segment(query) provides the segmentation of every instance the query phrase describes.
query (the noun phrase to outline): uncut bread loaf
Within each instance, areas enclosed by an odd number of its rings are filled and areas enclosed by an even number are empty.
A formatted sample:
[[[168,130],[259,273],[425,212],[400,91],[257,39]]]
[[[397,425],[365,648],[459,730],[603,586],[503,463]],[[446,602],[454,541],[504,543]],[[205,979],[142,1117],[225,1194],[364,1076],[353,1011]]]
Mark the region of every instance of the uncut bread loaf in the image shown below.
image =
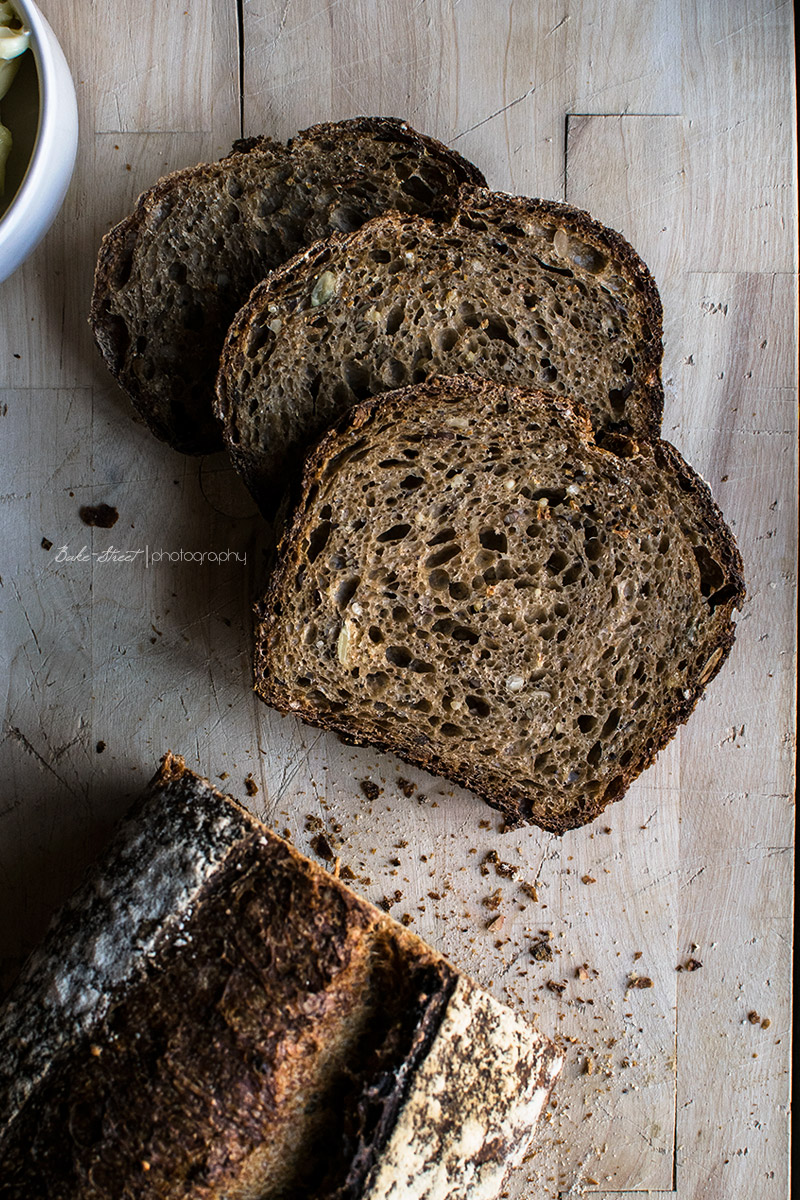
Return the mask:
[[[258,286],[233,323],[221,360],[217,407],[233,459],[262,507],[270,513],[303,449],[349,406],[370,396],[438,374],[473,374],[499,382],[532,386],[579,399],[588,407],[595,429],[617,428],[635,435],[659,435],[663,400],[661,382],[661,306],[654,280],[629,243],[582,212],[562,204],[464,188],[459,209],[449,220],[437,221],[391,213],[375,219],[351,236],[335,237],[309,248]]]
[[[552,1044],[473,984],[440,955],[292,848],[171,755],[145,795],[122,824],[112,845],[59,916],[0,1011],[0,1189],[5,1200],[322,1200],[492,1200],[509,1169],[520,1161],[562,1061]]]
[[[99,252],[90,317],[94,335],[105,362],[155,435],[185,453],[207,453],[224,445],[211,409],[221,344],[231,319],[258,280],[309,243],[334,231],[351,231],[376,214],[388,209],[425,213],[451,211],[461,183],[485,183],[480,172],[455,152],[392,118],[363,118],[311,127],[284,145],[262,137],[239,141],[225,159],[169,174],[139,198],[132,214],[106,234]]]
[[[668,443],[610,435],[602,447],[595,444],[587,414],[564,398],[462,377],[442,377],[359,404],[309,454],[297,507],[279,548],[277,568],[256,614],[255,690],[269,705],[357,742],[375,745],[470,788],[504,814],[508,825],[531,822],[558,833],[590,821],[648,765],[691,711],[726,657],[735,636],[731,613],[744,597],[740,555],[708,488]]]

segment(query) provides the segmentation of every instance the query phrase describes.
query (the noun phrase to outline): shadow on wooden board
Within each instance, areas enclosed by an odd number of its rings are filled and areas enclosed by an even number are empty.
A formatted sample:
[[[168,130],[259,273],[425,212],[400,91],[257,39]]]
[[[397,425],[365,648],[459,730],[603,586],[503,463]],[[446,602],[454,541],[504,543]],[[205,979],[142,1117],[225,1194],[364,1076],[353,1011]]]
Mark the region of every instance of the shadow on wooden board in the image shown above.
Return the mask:
[[[88,777],[85,799],[61,787],[42,772],[42,768],[26,755],[14,773],[15,791],[22,795],[38,797],[34,804],[40,836],[23,841],[12,863],[4,870],[0,885],[0,1001],[11,987],[27,957],[43,938],[52,917],[80,884],[84,876],[110,839],[117,824],[145,786],[139,774],[132,781],[130,769],[121,764],[110,774],[104,771],[103,804],[93,804],[89,802],[90,782]],[[80,816],[76,819],[75,806],[80,806]],[[155,761],[149,774],[155,774]]]

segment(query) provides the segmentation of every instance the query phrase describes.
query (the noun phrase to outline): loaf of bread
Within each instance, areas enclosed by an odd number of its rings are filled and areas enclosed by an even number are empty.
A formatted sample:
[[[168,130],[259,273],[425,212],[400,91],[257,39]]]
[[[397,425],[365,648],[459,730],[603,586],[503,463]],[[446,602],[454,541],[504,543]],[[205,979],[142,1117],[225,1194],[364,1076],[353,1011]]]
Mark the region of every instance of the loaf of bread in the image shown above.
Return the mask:
[[[217,408],[233,459],[264,511],[270,513],[306,446],[349,406],[376,394],[438,374],[473,374],[499,382],[530,386],[577,398],[588,407],[595,429],[615,428],[638,436],[659,434],[663,400],[661,382],[661,305],[656,286],[646,267],[624,238],[577,210],[561,204],[463,188],[460,209],[445,222],[391,213],[375,218],[351,236],[335,236],[306,250],[259,285],[234,321],[221,359]]]
[[[376,214],[389,209],[426,214],[453,210],[460,183],[483,184],[483,175],[459,155],[397,120],[365,118],[312,127],[284,145],[262,137],[237,142],[232,153],[221,161],[169,174],[139,198],[134,211],[104,237],[97,264],[90,319],[97,345],[111,371],[155,435],[185,453],[204,453],[223,448],[221,436],[211,410],[221,344],[230,321],[257,281],[304,246],[335,231],[351,231]]]
[[[521,1160],[561,1062],[552,1044],[479,989],[436,952],[275,835],[169,754],[147,793],[125,820],[108,851],[61,913],[0,1011],[0,1191],[5,1200],[374,1200],[491,1200],[509,1169]]]
[[[668,443],[613,434],[596,446],[587,414],[569,399],[464,377],[441,377],[357,404],[308,456],[299,502],[279,548],[278,564],[257,614],[255,672],[257,693],[271,706],[359,743],[370,743],[468,787],[505,814],[508,825],[531,822],[558,833],[589,821],[620,796],[687,718],[730,650],[734,636],[732,613],[745,594],[737,546],[706,486]]]

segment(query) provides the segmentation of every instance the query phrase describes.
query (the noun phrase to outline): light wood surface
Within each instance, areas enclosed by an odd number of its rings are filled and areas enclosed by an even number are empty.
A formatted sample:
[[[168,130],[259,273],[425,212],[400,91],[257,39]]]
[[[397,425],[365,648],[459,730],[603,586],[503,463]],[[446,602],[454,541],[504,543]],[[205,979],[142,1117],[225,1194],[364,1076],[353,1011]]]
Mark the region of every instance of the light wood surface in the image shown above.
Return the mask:
[[[569,1060],[529,1160],[507,1187],[510,1198],[651,1194],[689,1200],[777,1200],[787,1195],[796,557],[796,325],[795,114],[791,4],[760,0],[244,0],[240,22],[235,0],[192,0],[144,7],[114,0],[97,5],[41,0],[74,72],[82,121],[78,165],[63,211],[31,261],[0,288],[1,609],[4,702],[0,812],[0,956],[6,983],[167,747],[225,786],[309,854],[321,828],[362,894],[381,901],[497,995],[564,1043]],[[708,480],[739,540],[749,585],[734,652],[688,725],[624,799],[592,825],[559,838],[534,830],[501,834],[498,817],[463,790],[266,710],[250,691],[250,604],[263,576],[264,535],[253,506],[223,457],[185,459],[156,442],[138,423],[97,357],[85,321],[99,237],[162,172],[223,154],[240,132],[284,138],[312,123],[363,114],[398,115],[472,158],[495,188],[568,200],[626,234],[653,269],[665,302],[665,433]],[[87,529],[78,506],[101,501],[120,511],[114,530]],[[231,551],[225,562],[158,562],[158,552]],[[98,556],[109,547],[148,550],[148,564],[103,562]],[[513,878],[483,861],[490,850],[518,870]],[[368,779],[382,790],[372,801],[360,786]],[[552,959],[530,953],[544,939]]]

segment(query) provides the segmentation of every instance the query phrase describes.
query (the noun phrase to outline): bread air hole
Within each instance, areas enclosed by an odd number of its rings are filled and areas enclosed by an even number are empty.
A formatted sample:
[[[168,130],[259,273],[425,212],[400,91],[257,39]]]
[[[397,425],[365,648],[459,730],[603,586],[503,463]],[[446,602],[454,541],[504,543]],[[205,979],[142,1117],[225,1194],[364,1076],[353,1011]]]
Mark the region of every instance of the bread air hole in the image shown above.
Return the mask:
[[[400,387],[407,381],[407,368],[399,359],[388,359],[381,369],[381,373],[383,381],[389,389]]]
[[[488,567],[483,573],[483,580],[487,585],[491,585],[499,581],[513,578],[515,573],[513,565],[509,559],[501,559],[492,566]]]
[[[586,761],[590,766],[594,766],[598,765],[602,757],[602,746],[600,741],[596,741],[589,751],[586,757]]]
[[[620,722],[621,712],[620,708],[615,708],[609,714],[600,732],[600,739],[607,739],[617,728]]]
[[[401,186],[401,191],[426,207],[431,207],[435,199],[435,194],[429,185],[417,175],[411,175]]]
[[[390,310],[387,316],[385,330],[388,336],[394,335],[400,328],[403,322],[405,314],[405,301],[394,305]]]
[[[353,206],[343,205],[333,211],[327,220],[331,228],[343,233],[350,233],[361,227],[367,218],[367,214],[362,210]]]
[[[486,528],[481,531],[479,535],[479,540],[481,545],[484,549],[497,551],[501,553],[506,553],[508,548],[507,538],[505,534],[490,528]]]
[[[556,550],[551,555],[544,566],[550,575],[560,575],[568,565],[570,561],[569,556],[564,552],[560,550]]]
[[[582,565],[579,561],[575,561],[562,575],[561,579],[563,586],[569,586],[579,581],[584,575],[584,570]]]
[[[329,538],[332,529],[332,525],[330,521],[322,521],[310,534],[308,540],[308,547],[306,556],[309,562],[314,562],[324,548]]]
[[[339,609],[345,608],[350,602],[360,583],[360,577],[353,577],[341,583],[338,587],[335,596],[335,602]]]
[[[364,400],[372,394],[369,369],[362,364],[357,362],[350,361],[345,363],[342,369],[343,377],[353,396],[359,401]]]
[[[435,333],[433,337],[433,343],[435,348],[441,353],[446,354],[455,347],[459,339],[459,333],[451,327],[448,327]]]
[[[487,319],[486,329],[486,333],[489,338],[494,341],[502,341],[514,348],[518,348],[519,344],[517,340],[510,332],[507,323],[502,317],[497,314],[490,314]]]
[[[724,572],[718,563],[704,546],[694,546],[692,548],[700,574],[700,586],[701,594],[707,598],[720,589],[725,581]]]
[[[385,690],[389,683],[389,677],[387,673],[380,671],[369,673],[365,677],[365,682],[370,692],[374,695],[379,695]]]
[[[385,652],[385,656],[388,662],[397,667],[404,669],[408,667],[414,657],[408,650],[403,647],[395,646],[388,646]]]
[[[480,635],[473,630],[466,626],[460,625],[455,625],[450,634],[455,641],[466,642],[470,645],[475,645],[479,640]]]
[[[461,552],[460,546],[456,543],[451,543],[444,546],[428,557],[424,564],[428,568],[439,567],[450,560]]]
[[[634,386],[633,379],[621,388],[609,390],[609,401],[613,412],[617,415],[621,415],[624,411],[626,402],[633,390]]]
[[[392,543],[402,541],[408,534],[411,530],[411,524],[397,524],[380,534],[376,539],[378,543]]]

